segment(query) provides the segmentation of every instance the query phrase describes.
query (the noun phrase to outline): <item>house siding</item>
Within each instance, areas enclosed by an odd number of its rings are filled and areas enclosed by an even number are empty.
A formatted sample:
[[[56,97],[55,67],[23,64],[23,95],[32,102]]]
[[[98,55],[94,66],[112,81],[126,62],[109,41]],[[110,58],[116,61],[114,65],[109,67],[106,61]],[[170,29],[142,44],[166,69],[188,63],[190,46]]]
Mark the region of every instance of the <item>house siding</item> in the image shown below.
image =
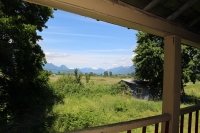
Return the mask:
[[[133,92],[133,96],[136,98],[140,99],[149,100],[150,96],[151,94],[152,96],[152,91],[148,88],[145,86],[139,85],[133,82],[131,83],[132,82],[128,82],[124,80],[121,81],[124,81]],[[137,93],[137,88],[141,88],[142,89],[142,93],[140,94]]]
[[[142,86],[139,86],[132,84],[130,85],[132,90],[133,90],[133,96],[136,98],[147,100],[149,100],[149,91],[150,93],[149,89],[146,88]],[[142,94],[138,94],[137,92],[137,88],[141,88],[142,90]]]

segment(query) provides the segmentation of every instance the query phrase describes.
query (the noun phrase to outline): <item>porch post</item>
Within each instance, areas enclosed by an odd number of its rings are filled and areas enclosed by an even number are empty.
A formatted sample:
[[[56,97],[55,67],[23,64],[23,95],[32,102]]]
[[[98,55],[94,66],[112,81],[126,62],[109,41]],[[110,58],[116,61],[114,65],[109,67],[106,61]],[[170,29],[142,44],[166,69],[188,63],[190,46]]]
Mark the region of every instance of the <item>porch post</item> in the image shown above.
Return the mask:
[[[164,38],[164,77],[163,94],[162,113],[166,113],[170,114],[172,119],[171,120],[169,123],[169,133],[178,133],[179,127],[179,120],[180,104],[180,100],[181,80],[181,38],[180,38],[176,36],[169,36]],[[162,133],[165,133],[165,123],[163,123],[162,126]]]

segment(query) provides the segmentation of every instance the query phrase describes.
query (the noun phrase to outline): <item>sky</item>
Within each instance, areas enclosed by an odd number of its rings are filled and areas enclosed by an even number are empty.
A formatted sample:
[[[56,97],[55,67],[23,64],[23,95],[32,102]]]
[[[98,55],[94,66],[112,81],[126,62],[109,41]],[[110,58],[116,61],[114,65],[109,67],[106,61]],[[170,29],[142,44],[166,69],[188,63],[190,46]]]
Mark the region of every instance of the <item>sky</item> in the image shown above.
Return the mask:
[[[70,68],[90,68],[97,69],[99,68],[108,69],[120,66],[132,66],[133,64],[132,59],[135,55],[133,51],[137,44],[136,35],[137,31],[135,30],[129,29],[115,25],[78,15],[58,10],[54,12],[54,18],[49,20],[46,24],[49,27],[38,33],[38,34],[42,36],[43,40],[39,41],[39,43],[45,53],[46,57],[48,63],[52,63],[57,66],[64,65]]]

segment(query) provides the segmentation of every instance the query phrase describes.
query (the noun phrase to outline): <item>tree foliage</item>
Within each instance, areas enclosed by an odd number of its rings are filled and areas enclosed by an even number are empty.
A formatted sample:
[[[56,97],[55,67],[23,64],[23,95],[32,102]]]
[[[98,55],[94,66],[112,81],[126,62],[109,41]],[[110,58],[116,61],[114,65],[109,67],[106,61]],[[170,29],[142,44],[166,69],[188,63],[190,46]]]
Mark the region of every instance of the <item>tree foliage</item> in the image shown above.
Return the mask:
[[[49,110],[54,101],[54,95],[48,85],[48,79],[49,73],[43,70],[42,66],[46,63],[45,56],[38,42],[42,37],[38,35],[38,31],[42,31],[43,28],[48,28],[45,24],[49,18],[53,17],[52,13],[53,13],[52,9],[45,7],[24,2],[20,0],[0,0],[0,66],[0,123],[0,127],[3,127],[2,124],[7,125],[14,123],[16,119],[20,119],[27,113],[33,113],[33,109],[37,109],[39,113],[43,113],[47,110]],[[41,114],[43,118],[44,120],[45,115]],[[1,128],[0,132],[4,130]]]
[[[108,76],[108,71],[104,71],[104,76]]]
[[[75,70],[74,68],[74,72],[75,78],[77,83],[81,85],[82,83],[81,84],[82,73],[79,73],[77,67]]]
[[[86,83],[89,83],[91,75],[89,74],[85,74]]]
[[[110,70],[109,75],[110,76],[112,76],[112,72]]]
[[[161,89],[163,85],[163,73],[164,67],[163,69],[164,57],[164,39],[160,37],[149,34],[140,31],[136,34],[137,38],[137,41],[138,45],[134,51],[136,55],[133,59],[133,60],[135,67],[135,75],[137,78],[149,80],[151,85],[153,86]],[[182,85],[190,81],[191,80],[194,84],[197,79],[200,72],[200,49],[185,45],[181,45],[182,65]]]

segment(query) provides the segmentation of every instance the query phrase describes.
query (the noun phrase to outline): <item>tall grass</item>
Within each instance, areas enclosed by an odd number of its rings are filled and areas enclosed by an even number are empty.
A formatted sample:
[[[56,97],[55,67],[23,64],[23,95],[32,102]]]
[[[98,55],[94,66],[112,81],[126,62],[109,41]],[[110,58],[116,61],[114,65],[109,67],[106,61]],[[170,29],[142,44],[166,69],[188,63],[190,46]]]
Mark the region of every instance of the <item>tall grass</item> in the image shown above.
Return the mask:
[[[124,94],[123,93],[119,84],[97,84],[93,82],[80,84],[77,84],[73,76],[71,75],[66,75],[61,77],[56,81],[52,83],[52,87],[56,90],[56,93],[62,94],[64,97],[63,103],[60,103],[54,106],[53,111],[48,115],[57,115],[56,119],[53,124],[53,125],[49,131],[56,131],[61,132],[74,130],[103,125],[131,120],[152,116],[156,115],[161,114],[162,106],[162,101],[147,101],[135,99],[132,96]],[[188,95],[192,95],[192,88],[197,87],[189,83],[185,90]],[[152,125],[147,127],[147,133],[150,133],[154,131],[154,126]],[[140,128],[132,131],[134,133],[142,132]],[[182,104],[180,108],[192,105],[190,104]],[[194,89],[193,91],[197,92],[198,90]],[[196,96],[200,96],[197,93]],[[187,121],[184,122],[187,124]]]
[[[103,125],[135,119],[160,114],[161,108],[160,110],[161,104],[160,106],[161,102],[149,102],[134,100],[129,97],[124,96],[120,95],[113,96],[107,95],[105,95],[100,98],[94,97],[91,99],[84,97],[79,98],[75,97],[69,97],[64,99],[64,104],[60,104],[55,107],[53,111],[54,113],[59,114],[59,118],[55,121],[54,128],[57,131],[66,131],[85,128],[96,126]]]
[[[135,99],[131,96],[123,94],[121,88],[119,84],[96,84],[92,82],[85,84],[77,84],[72,76],[68,75],[59,78],[56,82],[53,82],[52,86],[58,91],[56,92],[65,96],[63,103],[58,104],[54,107],[53,111],[50,115],[57,114],[58,116],[54,123],[51,130],[60,132],[81,129],[90,127],[103,125],[135,119],[150,116],[156,115],[161,113],[161,102],[149,102]]]
[[[109,84],[114,84],[120,81],[120,79],[125,78],[131,78],[129,77],[124,77],[118,76],[120,77],[111,76],[113,77],[109,76],[108,77],[100,76],[91,76],[90,79],[90,81],[96,82],[94,83],[97,84],[95,83],[100,84],[104,83]],[[64,75],[61,75],[51,75],[50,77],[50,81],[53,82],[54,82],[58,79]],[[85,76],[82,76],[82,80],[81,81],[85,83],[86,79],[85,80]],[[70,74],[65,74],[65,75],[69,75]],[[70,75],[73,76],[73,74]]]
[[[188,82],[190,83],[187,83],[185,87],[183,88],[185,88],[185,92],[188,94],[192,94],[196,96],[200,97],[200,82],[196,82],[194,85],[192,82]]]

